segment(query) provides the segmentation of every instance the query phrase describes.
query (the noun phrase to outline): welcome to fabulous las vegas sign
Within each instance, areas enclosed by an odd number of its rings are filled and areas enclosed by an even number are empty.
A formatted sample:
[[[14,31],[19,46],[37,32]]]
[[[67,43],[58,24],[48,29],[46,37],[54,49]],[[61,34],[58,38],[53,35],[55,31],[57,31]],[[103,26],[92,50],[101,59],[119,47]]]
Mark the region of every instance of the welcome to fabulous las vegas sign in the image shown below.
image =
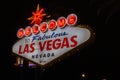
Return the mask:
[[[42,18],[47,14],[43,14],[44,10],[43,7],[40,11],[38,4],[37,8],[36,13],[34,13],[32,17],[28,18],[28,19],[33,21],[30,23],[34,25],[32,27],[28,25],[25,29],[21,28],[18,30],[17,35],[17,37],[20,39],[13,45],[12,50],[12,52],[18,56],[23,57],[23,58],[28,60],[39,65],[43,67],[47,65],[48,64],[52,64],[50,63],[55,62],[61,59],[66,55],[69,55],[76,52],[78,48],[79,49],[80,49],[82,45],[86,43],[91,40],[92,34],[93,34],[92,31],[89,26],[83,25],[77,25],[77,15],[73,13],[68,15],[66,18],[62,16],[63,17],[60,17],[56,20],[53,19],[47,22],[42,22]]]

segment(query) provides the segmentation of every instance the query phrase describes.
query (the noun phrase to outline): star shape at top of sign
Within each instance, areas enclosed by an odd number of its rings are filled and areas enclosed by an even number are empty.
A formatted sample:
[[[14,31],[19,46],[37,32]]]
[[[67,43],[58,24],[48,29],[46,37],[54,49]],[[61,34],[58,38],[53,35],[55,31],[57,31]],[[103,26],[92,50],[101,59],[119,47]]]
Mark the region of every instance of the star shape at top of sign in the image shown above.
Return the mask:
[[[43,18],[46,14],[43,12],[46,11],[42,8],[41,10],[38,3],[37,7],[36,12],[32,12],[33,16],[32,16],[26,19],[31,20],[31,24],[40,24],[43,19]]]

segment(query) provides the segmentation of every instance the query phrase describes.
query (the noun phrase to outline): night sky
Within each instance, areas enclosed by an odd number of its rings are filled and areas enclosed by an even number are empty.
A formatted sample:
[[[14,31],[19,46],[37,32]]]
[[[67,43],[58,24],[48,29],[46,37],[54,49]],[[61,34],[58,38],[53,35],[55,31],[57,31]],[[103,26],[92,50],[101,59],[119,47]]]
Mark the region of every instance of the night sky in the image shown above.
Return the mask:
[[[1,65],[2,67],[0,71],[3,75],[1,76],[3,80],[37,80],[42,78],[44,80],[70,80],[68,79],[75,80],[82,80],[86,79],[87,80],[101,80],[105,78],[107,79],[105,80],[119,80],[120,62],[119,41],[119,31],[118,31],[120,20],[120,1],[118,0],[67,0],[69,1],[61,0],[57,1],[57,0],[16,0],[8,1],[3,1],[1,8],[1,25],[2,23],[1,30],[1,49],[1,55],[2,53],[1,60]],[[87,46],[73,55],[67,58],[52,66],[41,71],[38,67],[37,69],[19,68],[14,66],[15,61],[15,57],[12,52],[12,48],[13,44],[19,39],[16,37],[16,33],[19,28],[24,28],[29,25],[30,25],[30,21],[27,20],[27,18],[32,16],[32,12],[36,10],[37,4],[40,4],[40,7],[45,8],[45,12],[49,15],[51,15],[51,19],[57,19],[57,18],[62,16],[66,16],[71,13],[75,13],[78,17],[78,24],[85,24],[90,25],[93,30],[96,34],[95,37],[95,41],[91,44]],[[83,73],[87,75],[84,79],[81,76]]]

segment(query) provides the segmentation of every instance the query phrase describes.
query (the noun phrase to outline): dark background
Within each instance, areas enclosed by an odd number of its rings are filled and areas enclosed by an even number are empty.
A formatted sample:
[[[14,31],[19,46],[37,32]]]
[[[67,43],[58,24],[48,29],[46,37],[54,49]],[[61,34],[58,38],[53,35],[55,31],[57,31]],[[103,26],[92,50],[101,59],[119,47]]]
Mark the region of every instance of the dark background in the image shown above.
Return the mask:
[[[86,74],[86,80],[102,80],[104,77],[108,80],[119,80],[120,63],[120,59],[119,44],[120,46],[119,39],[120,35],[119,34],[119,27],[120,19],[119,21],[120,15],[120,1],[118,0],[67,0],[69,1],[61,0],[60,1],[54,0],[10,0],[8,1],[3,1],[1,5],[1,27],[1,44],[1,65],[2,67],[0,71],[2,75],[1,76],[2,80],[37,80],[43,78],[41,79],[50,80],[69,80],[67,79],[76,80],[83,80],[81,76],[82,72]],[[55,64],[51,67],[45,69],[41,71],[39,68],[35,69],[30,69],[26,67],[22,68],[15,67],[13,64],[15,63],[15,56],[12,55],[12,48],[13,44],[19,39],[16,37],[16,33],[19,28],[24,28],[30,24],[30,22],[26,19],[31,16],[32,16],[32,12],[36,10],[36,7],[39,2],[41,8],[42,7],[45,8],[45,12],[50,15],[51,15],[51,19],[56,19],[61,16],[66,16],[71,13],[73,13],[77,14],[78,18],[78,24],[86,24],[90,25],[93,30],[95,31],[96,35],[94,43],[91,44],[87,46],[83,49],[72,56],[63,60],[59,63]]]

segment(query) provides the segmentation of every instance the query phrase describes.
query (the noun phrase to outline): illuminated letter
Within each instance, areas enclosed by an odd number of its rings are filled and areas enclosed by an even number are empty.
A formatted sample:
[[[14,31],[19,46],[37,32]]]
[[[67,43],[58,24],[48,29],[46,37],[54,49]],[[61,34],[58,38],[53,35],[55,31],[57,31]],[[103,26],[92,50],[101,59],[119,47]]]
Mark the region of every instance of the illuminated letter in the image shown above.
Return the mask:
[[[69,16],[68,14],[67,20],[67,24],[71,26],[76,24],[77,18],[78,17],[74,14],[70,14]]]
[[[36,35],[37,33],[38,35],[39,31],[38,26],[40,25],[34,24],[36,25],[32,26],[32,33]]]
[[[48,28],[47,27],[47,23],[46,22],[42,22],[39,27],[39,30],[44,33],[45,32],[46,32]]]
[[[21,47],[22,49],[22,45],[20,45],[19,48],[19,54],[22,54]]]
[[[70,46],[73,47],[77,46],[77,41],[74,39],[78,37],[77,36],[72,36],[71,39],[71,41],[74,43]]]
[[[30,46],[31,50],[30,51],[31,53],[34,52],[35,48],[34,50],[34,44],[36,43],[32,43]]]
[[[51,50],[52,48],[51,47],[52,43],[51,45],[52,40],[48,40],[50,41],[47,41],[47,50]]]
[[[43,43],[43,46],[41,42],[39,42],[39,46],[41,51],[43,51],[44,47],[45,47],[46,41]]]
[[[29,36],[32,32],[32,29],[29,25],[27,28],[26,26],[25,32],[25,36]]]
[[[59,19],[58,17],[57,24],[58,22],[58,27],[62,28],[65,27],[66,23],[66,18],[64,17],[60,17]]]
[[[61,45],[61,41],[60,43],[61,40],[60,39],[56,39],[55,41],[54,39],[53,45],[53,49],[59,49]]]
[[[67,49],[68,47],[69,49],[69,44],[68,39],[66,36],[63,40],[61,48],[63,48],[65,45]]]
[[[51,20],[48,24],[48,28],[51,30],[55,30],[57,26],[57,24],[55,20]]]
[[[29,49],[27,48],[29,48],[28,44],[26,44],[24,50],[23,54],[24,53],[26,53],[24,52],[29,53]]]

